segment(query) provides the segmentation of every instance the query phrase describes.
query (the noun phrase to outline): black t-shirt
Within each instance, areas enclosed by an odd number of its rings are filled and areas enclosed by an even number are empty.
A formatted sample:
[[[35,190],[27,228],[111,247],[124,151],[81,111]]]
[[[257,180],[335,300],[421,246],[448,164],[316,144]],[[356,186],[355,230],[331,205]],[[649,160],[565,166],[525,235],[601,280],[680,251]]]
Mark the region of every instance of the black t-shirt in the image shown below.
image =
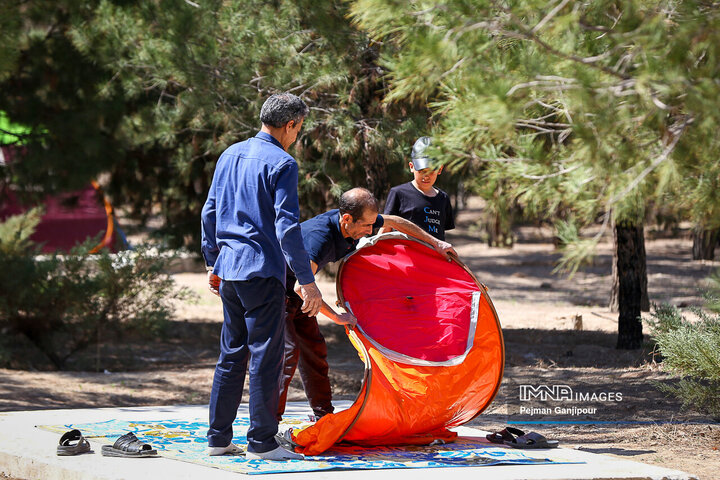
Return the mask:
[[[388,194],[384,214],[389,215],[397,215],[412,222],[436,238],[445,240],[445,231],[455,228],[450,200],[448,195],[444,191],[437,189],[438,193],[434,197],[426,196],[415,187],[412,181],[392,188]]]
[[[356,249],[359,240],[343,237],[339,222],[339,209],[334,209],[309,219],[300,224],[304,247],[308,254],[310,260],[318,264],[318,271],[322,270],[328,263],[337,261]],[[293,271],[287,266],[286,289],[289,294],[295,283],[296,279]],[[378,215],[373,226],[374,229],[382,228],[384,222],[382,216]]]

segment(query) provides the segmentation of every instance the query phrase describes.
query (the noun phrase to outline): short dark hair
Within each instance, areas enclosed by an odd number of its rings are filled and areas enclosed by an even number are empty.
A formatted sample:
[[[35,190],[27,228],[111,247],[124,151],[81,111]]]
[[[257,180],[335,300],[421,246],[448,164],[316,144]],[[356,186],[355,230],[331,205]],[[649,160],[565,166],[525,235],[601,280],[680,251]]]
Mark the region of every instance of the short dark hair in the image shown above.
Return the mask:
[[[297,122],[308,115],[309,108],[304,101],[295,95],[287,92],[285,93],[275,94],[269,97],[264,103],[261,109],[260,115],[260,119],[263,124],[277,128],[282,127],[291,121]]]
[[[341,216],[346,213],[350,214],[354,222],[361,218],[366,209],[370,208],[375,211],[379,211],[378,205],[378,201],[370,191],[361,187],[356,187],[342,194],[339,201],[339,211]]]

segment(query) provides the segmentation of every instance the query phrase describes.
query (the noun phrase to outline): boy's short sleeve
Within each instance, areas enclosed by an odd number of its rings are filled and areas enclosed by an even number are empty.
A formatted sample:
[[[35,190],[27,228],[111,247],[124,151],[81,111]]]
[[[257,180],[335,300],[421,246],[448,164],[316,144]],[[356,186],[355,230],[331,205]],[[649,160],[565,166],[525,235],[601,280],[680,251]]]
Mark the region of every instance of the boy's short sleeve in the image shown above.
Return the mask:
[[[382,215],[378,214],[376,220],[373,225],[373,229],[378,229],[383,227],[384,225],[384,217],[383,219]]]
[[[386,215],[399,215],[400,211],[399,198],[396,191],[396,188],[392,188],[389,193],[386,201],[385,208],[383,213]]]

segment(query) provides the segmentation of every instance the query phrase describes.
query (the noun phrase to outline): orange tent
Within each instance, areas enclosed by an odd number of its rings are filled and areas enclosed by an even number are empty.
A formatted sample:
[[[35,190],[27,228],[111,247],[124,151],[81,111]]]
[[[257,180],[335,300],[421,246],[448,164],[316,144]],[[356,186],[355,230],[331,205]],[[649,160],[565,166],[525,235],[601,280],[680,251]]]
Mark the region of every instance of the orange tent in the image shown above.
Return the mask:
[[[325,416],[311,426],[292,433],[293,441],[299,445],[296,450],[307,455],[317,455],[339,442],[365,446],[412,444],[427,444],[437,440],[452,441],[457,435],[447,429],[466,423],[485,409],[496,395],[502,378],[504,361],[504,344],[497,315],[485,288],[459,260],[447,261],[428,245],[399,233],[377,236],[342,261],[337,280],[338,299],[358,318],[358,325],[347,332],[365,365],[364,381],[358,397],[349,409]]]

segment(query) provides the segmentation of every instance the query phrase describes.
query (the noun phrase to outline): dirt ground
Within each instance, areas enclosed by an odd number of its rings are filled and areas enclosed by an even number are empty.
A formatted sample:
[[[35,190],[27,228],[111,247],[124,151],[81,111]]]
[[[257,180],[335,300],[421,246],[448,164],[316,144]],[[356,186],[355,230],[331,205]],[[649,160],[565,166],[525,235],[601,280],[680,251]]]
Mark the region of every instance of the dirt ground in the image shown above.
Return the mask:
[[[490,248],[480,241],[472,222],[478,213],[472,208],[461,213],[457,229],[448,235],[461,257],[488,289],[499,315],[506,346],[505,374],[501,388],[492,405],[469,425],[493,432],[514,421],[520,429],[538,431],[565,446],[690,472],[704,480],[720,478],[720,424],[705,416],[682,408],[680,402],[659,392],[655,384],[674,381],[653,358],[649,339],[641,351],[616,351],[617,316],[606,307],[610,291],[611,243],[603,243],[593,264],[570,279],[551,273],[558,255],[543,229],[527,227],[518,230],[518,241],[513,249]],[[220,301],[205,289],[205,273],[189,272],[175,274],[176,281],[197,293],[198,303],[178,305],[177,314],[165,337],[154,341],[126,339],[105,342],[77,356],[72,366],[81,370],[59,372],[0,369],[0,411],[40,409],[181,404],[202,404],[208,402],[222,316]],[[648,285],[651,302],[688,306],[703,304],[699,291],[705,278],[720,266],[720,262],[694,262],[690,260],[691,242],[683,238],[655,238],[647,231]],[[341,327],[319,319],[328,344],[331,379],[335,398],[352,400],[360,389],[363,366]],[[589,400],[565,405],[561,402],[529,403],[520,400],[520,385],[569,386],[573,391],[591,395]],[[319,283],[328,303],[335,304],[334,280],[324,276]],[[289,400],[305,400],[298,377],[292,383]],[[578,412],[555,412],[556,406],[585,409]]]

